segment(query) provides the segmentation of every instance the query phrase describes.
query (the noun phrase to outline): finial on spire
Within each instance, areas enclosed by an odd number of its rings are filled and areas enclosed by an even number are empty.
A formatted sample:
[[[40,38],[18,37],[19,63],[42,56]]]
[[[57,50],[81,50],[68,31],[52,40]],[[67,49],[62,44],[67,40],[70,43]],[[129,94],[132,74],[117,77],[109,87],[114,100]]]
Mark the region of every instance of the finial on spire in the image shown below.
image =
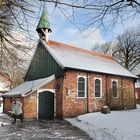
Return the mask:
[[[50,29],[50,25],[47,15],[47,10],[46,12],[45,7],[43,7],[43,9],[42,14],[37,27],[36,30],[38,33],[40,37],[41,38],[46,40],[47,42],[48,40],[48,36],[51,31],[52,33],[51,27]]]

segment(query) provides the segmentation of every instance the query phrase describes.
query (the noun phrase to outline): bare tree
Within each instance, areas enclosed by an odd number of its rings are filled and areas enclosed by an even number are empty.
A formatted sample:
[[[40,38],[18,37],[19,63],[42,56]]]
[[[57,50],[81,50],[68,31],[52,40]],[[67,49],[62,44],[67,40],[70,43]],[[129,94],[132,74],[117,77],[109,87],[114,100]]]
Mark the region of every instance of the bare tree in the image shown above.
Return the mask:
[[[111,42],[106,42],[108,43],[100,44],[95,44],[94,47],[91,48],[91,50],[97,52],[105,54],[112,55],[114,47],[114,44]]]
[[[73,23],[75,20],[75,24],[79,20],[81,24],[81,19],[88,19],[84,22],[85,27],[91,27],[92,25],[96,25],[96,27],[102,25],[102,27],[106,27],[107,23],[110,27],[109,23],[113,26],[118,22],[128,19],[128,17],[133,17],[138,18],[140,15],[140,4],[138,0],[103,0],[105,1],[99,0],[93,0],[95,1],[87,0],[73,0],[69,1],[61,0],[37,0],[39,1],[43,1],[47,3],[51,3],[54,4],[54,12],[56,8],[59,9],[68,20]],[[11,45],[15,47],[13,48],[20,49],[24,48],[14,43],[18,40],[16,39],[11,35],[10,30],[14,30],[15,28],[19,28],[24,31],[25,29],[25,22],[27,27],[26,31],[29,31],[28,26],[28,19],[29,13],[34,12],[28,7],[32,7],[32,0],[29,1],[25,0],[20,1],[18,0],[1,0],[0,3],[0,33],[1,43],[6,42]],[[79,14],[80,11],[80,17],[82,14],[82,18],[78,18]],[[12,38],[12,41],[9,40],[9,38]],[[8,49],[8,47],[6,48],[4,49]]]
[[[116,61],[117,61],[127,69],[131,71],[132,71],[139,68],[140,66],[140,31],[139,27],[135,28],[132,28],[128,30],[127,30],[122,34],[117,37],[115,41],[110,42],[102,44],[101,45],[97,44],[92,48],[93,51],[102,53],[112,55]]]
[[[30,42],[31,36],[29,38],[27,33],[25,37],[22,35],[29,31],[28,28],[28,22],[27,18],[28,14],[32,12],[33,11],[29,10],[28,3],[24,0],[21,1],[17,0],[1,0],[0,3],[0,70],[9,74],[11,79],[11,80],[15,81],[16,75],[18,75],[18,73],[23,73],[24,69],[23,65],[24,59],[25,54],[30,50],[31,50]],[[22,40],[25,39],[26,37],[26,42],[22,43]],[[26,43],[28,40],[28,44]]]
[[[113,53],[113,57],[122,65],[126,68],[131,71],[135,69],[140,63],[140,32],[139,28],[136,29],[126,30],[123,34],[118,36],[116,40],[116,45],[115,49]]]
[[[53,10],[54,12],[57,7],[69,21],[72,22],[76,21],[77,22],[78,22],[80,25],[82,21],[82,26],[84,25],[85,28],[93,26],[98,27],[100,26],[107,29],[108,31],[108,27],[113,27],[120,22],[122,22],[130,18],[140,18],[140,1],[138,0],[73,0],[69,1],[61,0],[41,0],[39,1],[43,1],[47,3],[53,3],[54,5],[54,10]],[[80,11],[80,18],[78,18],[78,16]],[[83,18],[85,22],[83,24]],[[80,22],[77,21],[79,21],[80,19]]]
[[[95,1],[89,0],[73,0],[69,1],[65,0],[37,0],[39,1],[43,1],[47,3],[51,3],[55,6],[53,11],[54,13],[56,8],[57,9],[61,11],[64,16],[72,23],[77,26],[77,25],[81,27],[87,28],[93,26],[99,27],[100,26],[104,28],[108,26],[109,27],[113,26],[119,22],[121,22],[129,18],[139,18],[140,16],[140,4],[138,0],[93,0]],[[27,53],[28,49],[32,49],[27,47],[27,45],[25,45],[18,43],[20,39],[17,39],[17,37],[14,37],[12,31],[17,29],[23,32],[27,32],[29,33],[29,23],[28,18],[33,11],[31,10],[32,4],[32,0],[0,0],[0,69],[5,71],[6,69],[5,63],[6,64],[13,64],[12,67],[16,67],[17,65],[17,70],[22,65],[17,64],[17,62],[21,62],[20,64],[22,63],[21,55],[19,55],[19,51]],[[31,38],[31,34],[27,34],[29,39]],[[17,52],[18,49],[18,54]]]

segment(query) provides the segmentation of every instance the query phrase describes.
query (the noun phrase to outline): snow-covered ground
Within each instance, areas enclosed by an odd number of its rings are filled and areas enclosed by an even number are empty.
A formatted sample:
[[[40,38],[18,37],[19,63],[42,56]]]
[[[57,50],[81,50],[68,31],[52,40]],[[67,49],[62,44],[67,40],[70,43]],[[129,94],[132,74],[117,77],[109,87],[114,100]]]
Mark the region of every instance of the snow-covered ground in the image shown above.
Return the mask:
[[[0,109],[0,117],[4,115],[6,114],[3,114],[3,104],[1,104]],[[8,125],[10,123],[2,122],[0,120],[0,127],[4,125]]]
[[[86,131],[90,136],[92,138],[95,140],[140,140],[140,105],[137,105],[137,109],[124,111],[111,111],[111,113],[109,114],[101,114],[100,112],[96,113],[90,113],[83,115],[79,116],[76,118],[74,118],[66,119],[74,125]]]
[[[3,104],[1,104],[0,109],[0,116],[3,111]]]

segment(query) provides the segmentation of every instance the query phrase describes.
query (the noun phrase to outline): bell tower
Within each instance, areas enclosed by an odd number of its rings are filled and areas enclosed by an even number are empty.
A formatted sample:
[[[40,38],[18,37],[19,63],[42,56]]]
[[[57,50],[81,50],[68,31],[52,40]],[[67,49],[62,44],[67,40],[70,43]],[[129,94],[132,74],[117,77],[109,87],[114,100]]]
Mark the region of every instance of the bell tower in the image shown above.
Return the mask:
[[[47,42],[48,42],[48,37],[49,35],[52,31],[50,27],[50,24],[48,19],[46,10],[43,10],[43,11],[38,24],[36,30],[38,33],[39,37]]]

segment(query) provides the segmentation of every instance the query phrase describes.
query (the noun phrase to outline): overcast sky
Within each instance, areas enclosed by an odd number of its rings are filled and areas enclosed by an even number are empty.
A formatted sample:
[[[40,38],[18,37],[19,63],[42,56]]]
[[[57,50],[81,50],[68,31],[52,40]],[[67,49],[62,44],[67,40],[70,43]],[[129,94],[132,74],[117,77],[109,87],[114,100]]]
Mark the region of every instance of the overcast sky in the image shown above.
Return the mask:
[[[73,45],[74,45],[88,49],[90,49],[97,43],[101,43],[109,41],[114,40],[117,35],[123,33],[125,29],[139,25],[140,25],[140,19],[130,19],[123,23],[123,24],[119,23],[113,28],[111,28],[111,30],[102,30],[94,26],[87,27],[87,28],[83,30],[84,29],[80,28],[81,32],[80,32],[78,28],[77,28],[66,19],[58,9],[55,9],[55,12],[54,9],[54,5],[49,4],[45,4],[47,5],[45,6],[48,12],[48,17],[51,24],[52,33],[50,34],[49,39],[54,40],[61,42],[66,43]],[[29,18],[30,22],[30,25],[29,25],[31,32],[31,34],[35,36],[36,39],[35,40],[39,39],[38,38],[36,31],[35,32],[43,7],[44,3],[42,3],[42,6],[38,0],[34,0],[32,9],[36,12],[31,15],[31,18]],[[83,19],[79,18],[79,22],[82,22],[87,19]],[[80,11],[79,14],[80,16]]]

